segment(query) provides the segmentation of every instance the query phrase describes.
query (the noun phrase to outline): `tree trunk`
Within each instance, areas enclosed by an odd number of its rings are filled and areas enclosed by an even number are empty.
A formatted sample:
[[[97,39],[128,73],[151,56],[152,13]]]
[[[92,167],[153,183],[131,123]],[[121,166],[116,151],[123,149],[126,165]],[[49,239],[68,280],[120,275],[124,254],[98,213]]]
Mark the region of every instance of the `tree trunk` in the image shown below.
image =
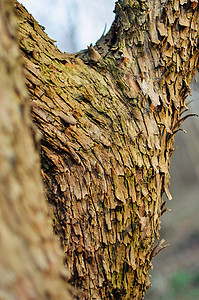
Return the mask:
[[[181,123],[186,117],[181,116],[186,109],[185,100],[190,88],[191,80],[198,67],[198,12],[199,8],[198,3],[184,0],[150,1],[119,0],[116,4],[115,11],[116,15],[115,20],[108,34],[100,39],[95,46],[74,55],[61,53],[36,22],[20,4],[15,3],[18,16],[20,33],[20,45],[23,52],[26,71],[26,79],[31,100],[32,116],[42,135],[41,148],[42,173],[49,205],[52,211],[54,232],[59,236],[65,255],[65,264],[71,275],[71,283],[82,291],[77,299],[143,299],[146,290],[150,285],[148,276],[152,258],[163,248],[162,241],[154,248],[155,237],[159,238],[160,216],[165,211],[163,197],[164,191],[171,200],[169,189],[169,171],[170,157],[174,149],[174,137]]]
[[[63,299],[67,300],[72,299],[69,292],[71,288],[62,277],[67,276],[67,272],[63,270],[61,262],[62,258],[58,245],[58,241],[55,240],[48,219],[40,172],[39,158],[35,148],[38,144],[33,139],[33,134],[35,130],[30,119],[30,114],[22,64],[20,52],[18,48],[16,36],[17,25],[11,1],[5,0],[0,0],[0,116],[0,138],[1,142],[0,151],[0,200],[1,204],[0,231],[0,299],[4,300]]]

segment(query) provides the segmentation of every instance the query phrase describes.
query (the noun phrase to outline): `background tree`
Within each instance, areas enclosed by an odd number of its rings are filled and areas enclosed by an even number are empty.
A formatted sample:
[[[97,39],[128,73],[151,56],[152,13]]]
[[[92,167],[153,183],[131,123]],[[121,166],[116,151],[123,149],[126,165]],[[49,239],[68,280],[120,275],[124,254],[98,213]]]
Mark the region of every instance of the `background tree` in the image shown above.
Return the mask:
[[[19,15],[20,35],[20,44],[23,51],[27,72],[26,77],[32,103],[32,116],[42,135],[42,173],[53,214],[55,232],[59,235],[66,255],[66,264],[72,275],[71,282],[82,290],[81,299],[113,298],[118,299],[142,299],[149,284],[148,271],[151,265],[151,260],[160,249],[161,243],[153,250],[154,241],[159,232],[160,216],[164,210],[163,193],[170,199],[169,187],[169,172],[170,156],[173,151],[173,138],[180,124],[187,117],[181,117],[182,112],[186,109],[185,100],[192,78],[198,67],[198,4],[194,2],[183,3],[168,1],[164,3],[142,1],[117,1],[116,6],[116,18],[108,34],[100,39],[94,49],[91,45],[87,51],[74,55],[62,54],[45,34],[31,16],[16,2],[16,7]]]

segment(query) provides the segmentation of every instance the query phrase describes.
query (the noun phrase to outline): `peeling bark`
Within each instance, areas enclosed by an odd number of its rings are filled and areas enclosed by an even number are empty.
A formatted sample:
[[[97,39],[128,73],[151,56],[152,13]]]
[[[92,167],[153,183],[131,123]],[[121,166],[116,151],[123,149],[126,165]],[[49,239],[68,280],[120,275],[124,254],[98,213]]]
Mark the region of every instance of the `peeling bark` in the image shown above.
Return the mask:
[[[20,46],[24,56],[27,84],[31,100],[32,116],[42,135],[41,149],[42,173],[49,205],[52,209],[54,231],[59,237],[65,253],[65,264],[71,275],[71,283],[82,291],[78,299],[143,299],[146,290],[150,285],[148,273],[151,266],[151,259],[162,243],[154,250],[155,237],[159,238],[160,218],[164,204],[163,197],[164,192],[168,199],[172,198],[169,192],[169,173],[170,157],[174,150],[174,136],[184,118],[180,116],[186,106],[185,100],[190,88],[191,80],[198,68],[198,3],[194,1],[140,1],[125,0],[116,2],[115,13],[115,20],[108,34],[100,39],[95,46],[74,55],[60,52],[31,15],[19,4],[15,3],[19,24]]]

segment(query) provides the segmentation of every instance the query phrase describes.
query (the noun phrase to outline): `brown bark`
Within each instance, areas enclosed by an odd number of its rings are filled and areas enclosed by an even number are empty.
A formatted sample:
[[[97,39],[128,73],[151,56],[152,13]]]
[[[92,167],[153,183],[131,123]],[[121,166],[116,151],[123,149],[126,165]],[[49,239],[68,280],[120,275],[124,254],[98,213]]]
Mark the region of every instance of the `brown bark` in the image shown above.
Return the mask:
[[[82,290],[81,299],[142,299],[149,284],[148,273],[151,266],[151,260],[162,247],[162,242],[153,250],[155,237],[159,237],[160,217],[164,208],[163,196],[164,192],[171,199],[169,191],[169,171],[170,157],[173,151],[174,136],[185,117],[181,117],[182,112],[186,109],[185,100],[190,87],[191,80],[198,67],[198,2],[185,1],[137,1],[127,0],[116,2],[116,18],[108,34],[99,41],[96,46],[75,55],[63,54],[55,46],[32,17],[16,2],[16,9],[18,14],[20,33],[20,45],[24,55],[27,84],[30,93],[33,119],[42,134],[41,152],[42,156],[42,172],[49,204],[53,212],[54,231],[58,234],[65,253],[66,266],[72,275],[71,283]]]
[[[0,227],[0,299],[4,300],[51,299],[72,299],[66,281],[61,278],[65,274],[66,278],[67,272],[62,271],[62,257],[58,247],[58,243],[53,236],[50,224],[47,217],[47,212],[40,173],[40,167],[38,155],[35,150],[36,143],[34,143],[32,133],[34,130],[32,122],[30,121],[29,106],[27,103],[27,93],[25,83],[21,57],[16,36],[17,23],[14,17],[13,2],[6,0],[0,0],[0,116],[0,138],[1,142],[0,151],[0,204],[1,208]]]

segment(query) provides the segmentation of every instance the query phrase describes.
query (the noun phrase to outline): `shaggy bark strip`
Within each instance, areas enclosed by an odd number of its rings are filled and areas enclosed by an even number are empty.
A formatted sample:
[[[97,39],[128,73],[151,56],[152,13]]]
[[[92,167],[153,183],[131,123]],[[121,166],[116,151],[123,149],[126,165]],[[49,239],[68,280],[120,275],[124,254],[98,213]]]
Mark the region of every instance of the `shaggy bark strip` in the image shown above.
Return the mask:
[[[49,203],[52,208],[54,229],[61,241],[65,254],[66,266],[71,274],[71,283],[83,291],[79,299],[142,299],[150,283],[148,274],[155,251],[153,250],[155,238],[159,238],[160,218],[164,204],[162,199],[165,192],[169,201],[172,197],[169,192],[169,166],[174,144],[174,136],[183,120],[181,113],[186,108],[185,100],[190,87],[191,80],[198,67],[198,3],[187,1],[136,1],[129,0],[116,2],[116,18],[108,34],[93,46],[75,55],[63,54],[54,45],[34,19],[16,2],[20,33],[20,45],[24,55],[25,66],[27,71],[27,85],[30,93],[33,119],[42,134],[42,174],[45,184]]]

